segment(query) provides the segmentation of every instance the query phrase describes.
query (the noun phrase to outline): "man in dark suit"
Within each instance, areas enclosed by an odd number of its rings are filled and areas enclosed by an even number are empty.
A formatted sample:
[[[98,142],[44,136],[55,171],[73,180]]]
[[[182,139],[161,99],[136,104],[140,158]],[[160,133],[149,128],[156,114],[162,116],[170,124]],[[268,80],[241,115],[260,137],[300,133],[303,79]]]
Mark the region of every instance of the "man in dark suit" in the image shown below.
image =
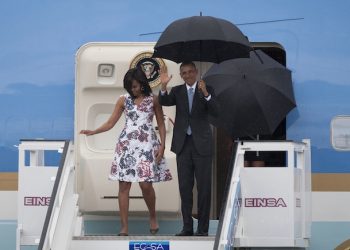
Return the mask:
[[[168,94],[166,87],[173,76],[168,76],[166,69],[162,69],[161,74],[161,90],[159,94],[159,101],[162,106],[171,106],[176,105],[176,113],[171,150],[176,154],[179,185],[181,200],[181,208],[183,219],[183,229],[177,236],[208,236],[211,195],[212,159],[213,149],[212,132],[208,120],[208,115],[217,116],[218,112],[215,96],[213,89],[206,85],[204,81],[197,81],[198,70],[193,62],[183,62],[180,67],[180,75],[185,83],[181,85],[173,87]],[[192,215],[194,178],[196,179],[198,194],[198,227],[195,235],[193,232],[193,222]]]

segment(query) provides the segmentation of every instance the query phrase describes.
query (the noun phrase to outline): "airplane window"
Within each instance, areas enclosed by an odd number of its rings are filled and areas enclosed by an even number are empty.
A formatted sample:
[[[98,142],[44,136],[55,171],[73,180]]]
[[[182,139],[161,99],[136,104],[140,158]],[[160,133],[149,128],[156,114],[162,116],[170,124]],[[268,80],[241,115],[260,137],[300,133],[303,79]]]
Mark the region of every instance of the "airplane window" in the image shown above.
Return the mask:
[[[116,80],[115,67],[113,64],[100,64],[98,65],[97,74],[97,83],[103,85],[111,85],[115,84]]]
[[[112,77],[114,72],[114,65],[112,64],[100,64],[98,67],[98,76],[101,77]]]
[[[331,124],[331,143],[333,147],[335,150],[344,151],[350,151],[350,116],[337,116],[332,119]]]

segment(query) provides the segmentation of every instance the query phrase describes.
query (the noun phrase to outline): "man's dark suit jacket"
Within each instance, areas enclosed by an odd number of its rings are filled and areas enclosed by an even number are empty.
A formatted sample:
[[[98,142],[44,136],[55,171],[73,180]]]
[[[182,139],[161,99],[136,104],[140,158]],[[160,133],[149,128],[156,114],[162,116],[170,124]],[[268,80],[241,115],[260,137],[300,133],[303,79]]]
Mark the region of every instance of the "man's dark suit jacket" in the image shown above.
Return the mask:
[[[196,148],[199,154],[205,156],[213,154],[213,145],[212,134],[208,119],[209,114],[215,117],[218,115],[218,108],[214,91],[210,86],[207,86],[207,92],[211,95],[211,99],[207,101],[197,86],[194,94],[192,108],[191,112],[189,112],[189,105],[186,84],[184,84],[173,87],[169,93],[165,92],[163,95],[159,92],[159,101],[162,106],[171,106],[176,105],[176,113],[171,150],[178,155],[183,148],[186,137],[187,129],[190,124],[191,127],[193,140]]]

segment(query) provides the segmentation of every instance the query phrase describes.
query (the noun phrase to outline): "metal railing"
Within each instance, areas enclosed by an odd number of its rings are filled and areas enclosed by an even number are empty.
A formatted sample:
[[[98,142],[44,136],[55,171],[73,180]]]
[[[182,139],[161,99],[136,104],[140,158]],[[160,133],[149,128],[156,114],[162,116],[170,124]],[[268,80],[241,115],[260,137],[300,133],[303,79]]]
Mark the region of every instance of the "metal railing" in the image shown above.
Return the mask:
[[[54,249],[61,250],[68,249],[72,238],[75,224],[78,212],[77,202],[78,200],[78,196],[75,192],[75,172],[73,148],[72,142],[66,140],[59,168],[57,174],[52,192],[50,203],[47,212],[40,240],[38,250]]]
[[[232,196],[232,193],[235,194],[234,185],[231,185],[234,168],[236,159],[236,155],[238,144],[238,142],[234,142],[232,149],[231,157],[229,165],[229,170],[227,176],[224,193],[222,207],[220,213],[220,217],[216,235],[214,245],[214,249],[219,249],[219,245],[221,240],[225,239],[227,242],[231,240],[226,237],[230,234],[227,232],[225,232],[224,227],[226,226],[224,222],[229,212],[228,210],[231,210],[231,202],[230,198],[232,197],[235,199],[236,195]],[[236,207],[234,211],[237,211]],[[231,244],[227,244],[227,246],[229,245]]]
[[[59,167],[58,161],[62,156],[65,140],[24,139],[21,139],[20,143],[18,146],[18,176],[19,180],[18,187],[18,214],[16,236],[16,249],[19,250],[21,246],[36,245],[39,243],[42,228],[51,197],[50,197],[54,183]]]
[[[239,220],[244,220],[240,214],[242,210],[243,203],[241,195],[241,172],[244,167],[244,155],[246,151],[285,151],[287,160],[285,167],[292,168],[297,168],[302,169],[300,178],[301,188],[300,204],[302,204],[302,214],[301,218],[302,222],[301,235],[306,241],[310,238],[311,222],[311,163],[310,140],[303,140],[302,144],[290,141],[239,141],[235,142],[232,152],[231,161],[229,167],[229,171],[227,179],[223,204],[221,211],[220,218],[214,245],[214,249],[226,250],[231,249],[238,244],[235,244],[236,230],[240,224]]]

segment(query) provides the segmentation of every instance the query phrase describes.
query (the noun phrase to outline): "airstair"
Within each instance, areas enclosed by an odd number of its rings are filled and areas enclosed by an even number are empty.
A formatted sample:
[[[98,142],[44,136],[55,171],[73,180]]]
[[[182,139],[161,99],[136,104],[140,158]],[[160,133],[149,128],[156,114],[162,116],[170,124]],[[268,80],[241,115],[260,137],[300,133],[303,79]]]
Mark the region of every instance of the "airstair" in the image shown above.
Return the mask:
[[[76,57],[74,145],[69,141],[22,140],[19,146],[19,172],[17,250],[25,250],[29,246],[38,246],[38,250],[123,249],[230,249],[234,247],[257,248],[306,248],[310,237],[311,203],[311,181],[310,142],[306,140],[302,142],[282,141],[237,141],[231,156],[232,161],[228,167],[231,171],[227,178],[225,199],[219,221],[210,221],[209,237],[177,237],[173,235],[181,230],[181,209],[176,167],[175,155],[170,151],[175,111],[174,107],[164,107],[166,134],[166,145],[165,157],[173,177],[172,181],[154,184],[157,199],[156,206],[160,226],[160,230],[157,236],[150,236],[147,224],[147,209],[138,185],[133,185],[130,192],[129,223],[134,225],[128,237],[117,236],[118,225],[116,221],[118,209],[117,200],[118,186],[117,182],[108,181],[109,167],[113,158],[115,143],[125,121],[123,117],[110,131],[92,136],[78,135],[81,129],[96,128],[106,121],[112,112],[119,96],[125,93],[123,86],[123,76],[130,67],[145,60],[153,52],[154,43],[88,43],[79,48]],[[279,167],[245,168],[243,162],[246,151],[280,151],[286,160],[284,165]],[[53,166],[47,166],[47,160],[51,156],[45,151],[61,153],[61,162]],[[178,64],[168,61],[159,61],[167,66],[169,72],[178,72]],[[174,73],[173,82],[181,82],[179,75]]]
[[[282,141],[239,141],[234,144],[233,154],[225,195],[225,199],[217,229],[215,234],[208,237],[177,237],[170,235],[149,236],[140,234],[123,237],[112,235],[87,235],[84,226],[84,213],[79,206],[80,195],[77,191],[77,176],[79,172],[76,167],[74,145],[68,141],[61,141],[23,140],[19,147],[19,212],[17,236],[17,250],[30,245],[38,245],[39,250],[49,250],[136,249],[230,249],[236,247],[255,249],[272,249],[305,248],[309,245],[311,222],[311,166],[310,141],[306,139],[302,142]],[[244,168],[244,154],[248,151],[273,151],[284,152],[286,157],[286,166],[274,167]],[[62,153],[60,164],[57,168],[44,166],[45,150],[56,150]],[[49,206],[28,206],[34,204],[45,205],[48,201],[44,197],[49,197]],[[43,209],[46,210],[46,218]]]

